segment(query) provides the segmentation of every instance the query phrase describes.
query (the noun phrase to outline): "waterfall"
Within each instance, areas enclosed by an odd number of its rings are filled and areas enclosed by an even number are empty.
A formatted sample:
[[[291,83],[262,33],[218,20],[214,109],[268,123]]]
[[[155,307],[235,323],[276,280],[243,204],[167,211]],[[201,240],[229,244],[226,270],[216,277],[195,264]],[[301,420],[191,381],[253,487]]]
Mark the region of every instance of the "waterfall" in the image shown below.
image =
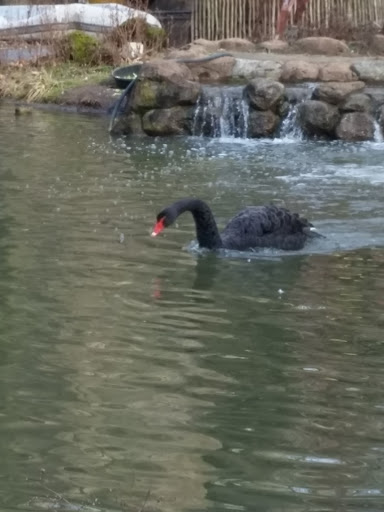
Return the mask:
[[[374,133],[374,142],[379,143],[383,143],[384,141],[384,139],[381,128],[379,123],[375,119],[374,128],[375,126]]]
[[[293,87],[286,90],[289,102],[289,108],[287,116],[283,120],[280,126],[279,134],[279,138],[283,139],[302,140],[304,136],[298,120],[298,108],[301,103],[311,98],[314,89],[317,84],[308,83],[303,86]]]
[[[198,136],[221,137],[246,138],[248,129],[249,106],[243,95],[244,86],[207,86],[203,88],[195,110],[192,133]]]

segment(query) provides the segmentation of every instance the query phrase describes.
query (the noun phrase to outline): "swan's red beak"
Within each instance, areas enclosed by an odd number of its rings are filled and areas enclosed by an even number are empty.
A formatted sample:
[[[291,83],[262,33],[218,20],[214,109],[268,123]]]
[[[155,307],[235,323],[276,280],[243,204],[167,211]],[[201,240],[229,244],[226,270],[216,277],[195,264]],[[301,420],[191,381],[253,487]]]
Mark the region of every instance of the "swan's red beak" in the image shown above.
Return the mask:
[[[156,223],[151,234],[152,237],[154,237],[158,235],[165,227],[164,222],[165,224],[165,217],[163,217]]]

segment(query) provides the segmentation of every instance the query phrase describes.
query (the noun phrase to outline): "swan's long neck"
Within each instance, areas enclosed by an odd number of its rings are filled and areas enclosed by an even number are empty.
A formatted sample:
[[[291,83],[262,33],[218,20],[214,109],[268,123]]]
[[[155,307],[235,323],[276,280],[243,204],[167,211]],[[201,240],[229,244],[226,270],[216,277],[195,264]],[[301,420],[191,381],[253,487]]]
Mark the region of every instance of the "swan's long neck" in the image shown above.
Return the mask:
[[[179,215],[186,211],[190,211],[192,214],[195,222],[197,239],[200,247],[211,249],[214,249],[222,247],[222,242],[214,216],[209,206],[204,201],[197,199],[190,199],[186,200],[181,200],[174,205]]]

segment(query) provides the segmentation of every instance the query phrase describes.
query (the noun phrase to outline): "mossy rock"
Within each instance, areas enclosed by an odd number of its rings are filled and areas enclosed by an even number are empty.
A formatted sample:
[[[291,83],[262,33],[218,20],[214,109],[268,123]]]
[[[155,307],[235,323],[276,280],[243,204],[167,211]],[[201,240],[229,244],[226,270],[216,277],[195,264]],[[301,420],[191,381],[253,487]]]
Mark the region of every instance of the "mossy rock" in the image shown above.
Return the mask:
[[[85,33],[81,31],[74,31],[68,35],[68,39],[70,58],[76,63],[84,65],[94,64],[97,62],[100,48],[100,42],[96,38]]]

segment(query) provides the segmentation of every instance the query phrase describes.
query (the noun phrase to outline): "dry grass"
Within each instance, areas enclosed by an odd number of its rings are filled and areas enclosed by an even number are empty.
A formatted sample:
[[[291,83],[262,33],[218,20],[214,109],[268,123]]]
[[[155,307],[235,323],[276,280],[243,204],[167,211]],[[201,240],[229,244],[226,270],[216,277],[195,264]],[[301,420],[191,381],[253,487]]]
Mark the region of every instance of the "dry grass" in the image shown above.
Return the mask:
[[[88,68],[72,64],[57,64],[55,65],[47,65],[41,68],[20,66],[8,66],[6,69],[0,70],[0,97],[22,100],[29,102],[55,102],[59,101],[61,94],[66,90],[80,85],[93,84],[99,83],[110,76],[111,68],[106,66],[100,67]]]

